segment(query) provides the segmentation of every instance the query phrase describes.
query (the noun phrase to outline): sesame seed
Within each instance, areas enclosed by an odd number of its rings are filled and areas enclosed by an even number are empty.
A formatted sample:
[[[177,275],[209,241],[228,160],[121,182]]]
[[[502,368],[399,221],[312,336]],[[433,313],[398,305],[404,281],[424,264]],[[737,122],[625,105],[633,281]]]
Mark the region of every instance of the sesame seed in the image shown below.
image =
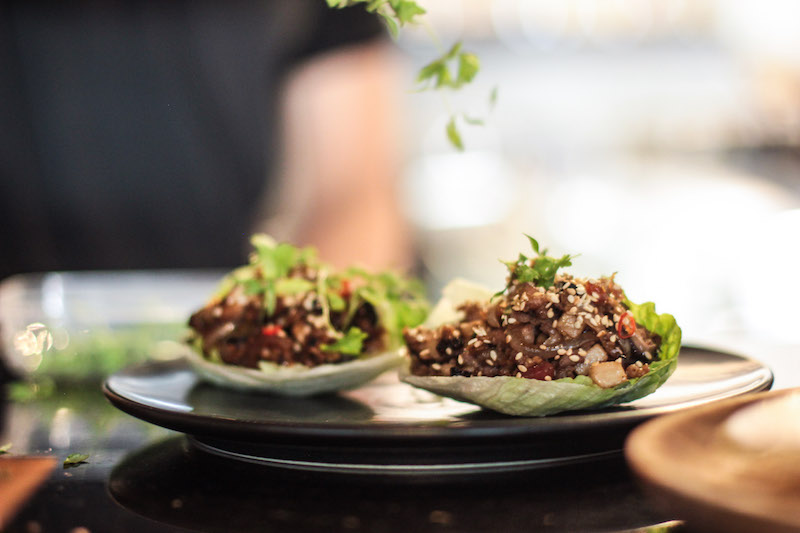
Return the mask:
[[[420,351],[420,356],[426,356],[430,354],[430,349],[427,348]]]
[[[461,334],[460,330],[457,330],[457,329],[453,331],[453,337],[456,338],[460,338]]]
[[[486,359],[485,362],[488,366],[493,366],[494,362],[490,359]]]
[[[571,348],[567,349],[566,355],[572,356],[571,355],[573,354],[573,350],[574,349]]]
[[[573,303],[575,299],[575,297],[571,294],[567,296],[567,300],[569,303]]]
[[[467,342],[468,346],[471,346],[476,343],[479,342],[477,338],[472,338]]]
[[[460,354],[457,359],[457,361],[459,365],[463,365],[464,363],[463,357]]]
[[[585,356],[587,354],[586,350],[582,349],[580,349],[579,348],[578,353],[581,356]]]
[[[548,375],[547,374],[544,378],[545,381],[551,381],[552,379],[552,377]]]
[[[515,357],[516,358],[514,359],[518,361],[522,359],[523,355],[523,353],[522,352],[518,352]]]
[[[557,361],[558,360],[561,358],[561,355],[556,355],[554,359],[555,360]]]
[[[547,350],[547,346],[544,344],[542,344],[538,347],[542,350]]]
[[[516,366],[520,372],[525,372],[528,370],[526,366],[521,364]]]
[[[520,378],[521,376],[522,378],[522,374],[519,372],[517,372],[516,375],[516,377]]]
[[[441,365],[438,363],[434,363],[431,365],[432,369],[437,370],[437,371],[441,369]]]
[[[649,360],[652,360],[652,355],[648,352],[647,351],[642,354]]]
[[[492,344],[491,340],[485,339],[481,342],[484,342],[482,343],[486,345],[490,345]]]
[[[609,339],[612,343],[616,342],[617,340],[617,336],[614,334],[612,334]]]
[[[495,350],[491,350],[490,352],[490,356],[493,361],[495,361],[497,358],[497,354]]]
[[[570,287],[570,288],[567,289],[567,293],[570,295],[574,295],[576,294],[576,290]]]
[[[554,317],[554,312],[551,307],[547,312],[547,317],[551,319]]]
[[[513,317],[509,317],[507,321],[509,324],[513,324],[517,322],[517,320]]]
[[[558,324],[557,320],[554,320],[552,324],[552,327],[555,328],[557,327],[557,322]]]
[[[422,336],[421,334],[416,336],[416,340],[419,342],[423,342],[424,340],[423,334]]]
[[[572,362],[579,362],[580,360],[580,356],[576,355],[570,355],[570,357],[569,357]]]
[[[597,337],[600,338],[604,337],[607,333],[607,331],[603,330],[602,330],[597,333]]]
[[[446,354],[448,355],[452,355],[452,348],[448,347],[447,347],[445,351]]]
[[[565,355],[567,351],[566,349],[562,348],[561,348],[557,350],[557,353],[560,355]]]
[[[505,339],[506,343],[510,343],[511,341],[511,335],[506,335]]]

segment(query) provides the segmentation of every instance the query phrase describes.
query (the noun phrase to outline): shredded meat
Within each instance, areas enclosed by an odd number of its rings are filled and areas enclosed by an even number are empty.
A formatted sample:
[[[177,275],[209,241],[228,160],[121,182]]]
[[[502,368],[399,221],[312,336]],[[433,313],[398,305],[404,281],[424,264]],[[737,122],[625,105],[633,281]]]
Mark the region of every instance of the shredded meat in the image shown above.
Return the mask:
[[[299,364],[311,367],[323,364],[346,362],[357,356],[322,349],[324,345],[334,343],[345,327],[356,326],[367,335],[362,347],[365,353],[377,353],[384,347],[384,329],[379,324],[375,309],[368,303],[362,302],[350,316],[342,312],[330,312],[330,320],[333,330],[327,325],[317,294],[312,291],[298,295],[278,296],[274,312],[269,315],[265,312],[262,294],[246,295],[242,287],[238,285],[223,299],[209,303],[190,317],[189,325],[199,337],[204,355],[209,358],[215,352],[225,364],[256,368],[261,360],[283,365]],[[314,282],[313,273],[303,269],[293,274]]]
[[[543,380],[549,380],[593,374],[589,370],[596,365],[621,364],[620,372],[604,372],[603,386],[612,386],[624,380],[644,376],[649,370],[649,363],[655,359],[661,339],[638,323],[631,333],[629,320],[620,325],[620,318],[628,311],[624,304],[622,291],[610,277],[597,280],[581,280],[562,274],[557,277],[554,285],[547,289],[528,283],[512,282],[506,295],[489,303],[468,302],[459,307],[464,317],[458,323],[444,325],[436,329],[420,327],[406,330],[404,335],[411,361],[411,374],[422,376],[513,376]],[[609,375],[617,376],[618,382],[609,385]]]

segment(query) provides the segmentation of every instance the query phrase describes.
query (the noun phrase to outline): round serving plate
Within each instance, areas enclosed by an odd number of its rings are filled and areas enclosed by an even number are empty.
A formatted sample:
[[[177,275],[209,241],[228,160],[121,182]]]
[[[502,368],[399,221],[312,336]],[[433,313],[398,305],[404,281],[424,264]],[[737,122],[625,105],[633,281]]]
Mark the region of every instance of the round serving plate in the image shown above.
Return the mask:
[[[537,469],[596,460],[621,450],[626,436],[633,427],[654,416],[770,388],[773,379],[770,370],[757,361],[739,355],[695,347],[683,347],[675,374],[654,394],[627,404],[596,411],[571,412],[542,418],[511,417],[438,396],[403,383],[391,372],[355,390],[307,398],[285,398],[230,390],[202,382],[185,361],[153,362],[129,368],[110,376],[104,385],[105,396],[118,408],[145,421],[188,434],[196,447],[217,455],[284,468],[358,474],[402,475],[457,475],[492,471]]]

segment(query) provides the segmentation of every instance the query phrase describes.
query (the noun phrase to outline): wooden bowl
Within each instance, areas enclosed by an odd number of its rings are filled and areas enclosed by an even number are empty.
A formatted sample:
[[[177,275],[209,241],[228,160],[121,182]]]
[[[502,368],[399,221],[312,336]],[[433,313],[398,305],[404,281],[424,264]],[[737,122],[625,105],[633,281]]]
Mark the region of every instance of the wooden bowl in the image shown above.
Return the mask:
[[[625,448],[626,460],[654,502],[678,518],[684,519],[690,529],[699,531],[742,532],[800,532],[800,389],[789,389],[749,395],[719,402],[654,419],[636,428],[628,437]]]

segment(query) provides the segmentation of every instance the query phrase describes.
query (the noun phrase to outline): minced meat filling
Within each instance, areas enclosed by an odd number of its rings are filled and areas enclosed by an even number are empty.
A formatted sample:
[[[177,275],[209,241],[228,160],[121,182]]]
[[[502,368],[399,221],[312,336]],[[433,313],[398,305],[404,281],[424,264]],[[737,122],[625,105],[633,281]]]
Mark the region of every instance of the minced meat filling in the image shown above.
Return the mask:
[[[610,277],[597,280],[581,280],[561,273],[555,279],[554,285],[546,289],[529,282],[513,281],[505,294],[489,303],[470,302],[458,307],[465,317],[459,323],[442,326],[434,330],[421,327],[405,330],[404,335],[411,361],[411,373],[420,376],[512,376],[543,380],[589,375],[599,386],[613,386],[624,380],[644,376],[649,370],[649,364],[656,356],[661,339],[635,322],[623,302],[623,292]]]
[[[369,303],[363,302],[356,308],[352,316],[346,316],[344,312],[330,311],[330,323],[333,329],[328,325],[318,295],[311,291],[303,294],[278,296],[274,312],[268,316],[264,309],[262,295],[247,295],[240,285],[219,301],[212,302],[191,316],[189,326],[200,336],[202,351],[206,357],[216,352],[224,363],[258,369],[260,360],[283,365],[301,364],[310,367],[325,364],[347,362],[359,356],[325,350],[324,346],[336,342],[345,326],[358,328],[367,335],[363,343],[363,353],[376,353],[382,350],[384,345],[384,329],[379,325],[375,310]],[[342,297],[349,302],[347,294]]]

